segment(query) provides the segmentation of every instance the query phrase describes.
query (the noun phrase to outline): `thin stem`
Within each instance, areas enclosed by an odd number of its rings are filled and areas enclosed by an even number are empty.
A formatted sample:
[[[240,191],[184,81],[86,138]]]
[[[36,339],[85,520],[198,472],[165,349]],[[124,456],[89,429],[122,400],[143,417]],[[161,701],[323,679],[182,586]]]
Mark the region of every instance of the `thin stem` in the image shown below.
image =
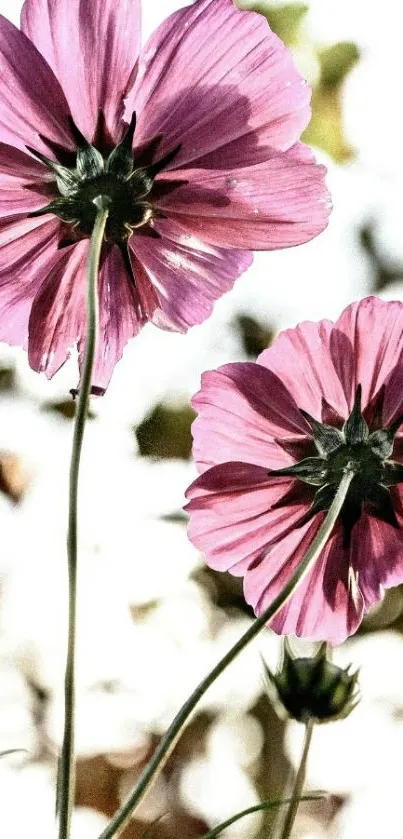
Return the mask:
[[[348,468],[344,474],[330,508],[317,534],[298,567],[284,588],[267,609],[253,623],[239,640],[204,679],[200,683],[178,712],[156,749],[148,764],[143,770],[134,789],[102,833],[98,839],[110,839],[115,836],[119,836],[129,822],[132,814],[147,792],[152,783],[163,768],[173,749],[189,717],[199,701],[216,679],[263,628],[269,620],[273,618],[292,595],[311,569],[330,536],[347,494],[354,472]]]
[[[65,711],[63,740],[59,764],[57,787],[57,801],[59,813],[59,839],[69,839],[71,816],[74,801],[75,783],[74,744],[75,676],[76,618],[77,583],[77,530],[78,484],[81,454],[96,350],[98,326],[98,273],[101,250],[108,210],[101,197],[95,200],[98,211],[92,235],[90,252],[88,261],[87,300],[87,332],[84,359],[74,429],[70,470],[68,528],[67,541],[67,549],[69,585],[68,644],[65,678]]]
[[[305,731],[303,748],[298,769],[296,773],[289,806],[286,814],[280,835],[280,839],[289,839],[295,819],[300,801],[302,797],[302,792],[305,780],[307,760],[314,726],[314,721],[310,718],[305,726]]]
[[[252,806],[236,814],[199,837],[199,839],[214,839],[223,831],[230,826],[248,815],[263,811],[268,811],[279,808],[291,803],[291,799],[281,799],[277,800],[260,802],[260,804]],[[322,799],[325,797],[323,793],[312,793],[312,794],[300,797],[302,801],[317,801]]]

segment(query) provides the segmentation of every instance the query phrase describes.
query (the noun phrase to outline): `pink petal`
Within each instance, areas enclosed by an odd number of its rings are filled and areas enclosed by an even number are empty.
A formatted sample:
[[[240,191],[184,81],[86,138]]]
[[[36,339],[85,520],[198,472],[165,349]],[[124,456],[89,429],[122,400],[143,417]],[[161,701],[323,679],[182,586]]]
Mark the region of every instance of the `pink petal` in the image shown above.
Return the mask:
[[[74,120],[87,139],[92,140],[100,109],[104,114],[108,130],[113,140],[117,140],[118,123],[123,113],[123,101],[134,79],[140,46],[140,0],[64,0],[26,0],[22,11],[21,24],[23,31],[30,37],[54,71],[66,94]]]
[[[258,363],[265,366],[279,377],[294,398],[299,408],[302,408],[319,420],[323,417],[323,397],[345,420],[348,416],[350,387],[347,394],[335,369],[330,352],[330,344],[333,328],[332,322],[323,320],[317,323],[302,322],[294,329],[285,330],[278,335],[273,345],[259,356]],[[346,352],[340,359],[340,365],[350,365],[350,356]]]
[[[85,329],[86,286],[85,275],[90,243],[89,238],[60,250],[58,260],[53,266],[44,280],[33,302],[29,323],[29,339],[28,348],[30,365],[35,370],[45,373],[50,379],[63,364]]]
[[[281,448],[281,438],[287,437],[287,441],[306,441],[311,437],[310,430],[290,395],[279,378],[257,363],[232,363],[202,375],[201,389],[192,400],[192,405],[199,414],[192,427],[194,440],[193,455],[200,471],[226,461],[242,461],[270,469],[281,468],[294,461]]]
[[[226,170],[182,169],[179,176],[189,182],[175,189],[172,193],[156,202],[168,215],[177,215],[184,227],[212,244],[224,247],[239,247],[256,250],[262,249],[266,250],[294,246],[310,240],[326,227],[329,213],[329,197],[324,182],[325,167],[302,162],[293,150],[286,153],[272,155],[266,162],[234,171]],[[177,173],[173,173],[165,179],[178,177]]]
[[[99,393],[105,391],[108,385],[115,365],[122,356],[127,341],[138,333],[146,318],[137,289],[132,283],[126,270],[119,247],[113,246],[104,260],[99,275],[99,296],[100,316],[98,350],[93,375],[93,385]],[[83,333],[79,342],[80,356],[80,364],[83,358],[85,343],[85,335]]]
[[[68,148],[73,148],[70,127],[68,121],[68,106],[62,90],[51,69],[29,39],[6,19],[0,15],[0,60],[1,64],[0,83],[0,141],[25,150],[26,143],[36,149],[49,154],[49,148],[39,135],[43,136]]]
[[[47,205],[51,199],[53,190],[52,179],[45,167],[26,154],[6,144],[0,143],[0,217],[31,212]]]
[[[324,520],[324,514],[318,514],[302,524],[310,505],[310,490],[287,479],[271,479],[263,468],[244,463],[232,462],[216,466],[203,473],[188,489],[187,496],[190,500],[186,508],[190,515],[189,538],[203,552],[210,567],[244,577],[244,595],[258,616],[268,607],[283,589],[301,561]],[[338,524],[314,566],[287,603],[270,623],[275,631],[282,634],[295,634],[314,639],[340,643],[357,628],[364,612],[364,600],[352,569],[352,561],[359,551],[359,532],[357,527],[353,529],[351,550],[343,548],[343,530]],[[372,558],[366,554],[366,563]]]
[[[375,297],[368,297],[347,307],[334,325],[331,347],[334,363],[339,365],[339,374],[344,384],[344,389],[349,395],[349,408],[353,403],[357,384],[362,384],[362,405],[366,405],[385,382],[402,356],[403,314],[403,304],[397,301],[385,302]],[[349,344],[353,349],[348,352]],[[400,397],[400,407],[403,402]],[[391,405],[387,410],[391,412]]]
[[[29,358],[31,366],[51,378],[63,364],[74,347],[78,346],[80,368],[83,360],[86,336],[86,277],[90,240],[84,239],[57,252],[56,257],[47,271],[43,271],[40,287],[33,302],[29,324]],[[93,376],[93,386],[98,394],[104,392],[108,385],[115,365],[121,358],[125,344],[135,335],[152,314],[157,302],[153,290],[148,287],[143,276],[141,266],[134,266],[136,286],[133,285],[126,270],[120,250],[113,245],[108,252],[102,255],[98,286],[100,311],[98,347]]]
[[[387,427],[403,417],[403,358],[391,371],[384,384],[385,386],[382,401],[382,411],[381,426]],[[380,395],[382,396],[382,390]]]
[[[403,581],[403,531],[398,529],[374,516],[364,512],[356,528],[356,544],[359,549],[356,554],[352,554],[355,571],[359,588],[362,593],[365,602],[366,610],[382,599],[384,589],[400,585]],[[401,497],[402,491],[401,487],[394,487],[392,492],[396,498]]]
[[[59,239],[60,221],[47,218],[30,219],[22,218],[0,219],[0,242],[1,252],[0,281],[0,340],[13,345],[27,346],[28,332],[28,323],[31,306],[50,264],[57,256],[57,250]]]
[[[339,644],[355,631],[362,619],[364,608],[363,598],[350,569],[353,546],[350,551],[343,548],[343,530],[337,525],[333,534],[310,572],[286,604],[270,622],[270,626],[279,634],[291,634],[316,640],[325,640],[333,644]],[[244,582],[245,598],[253,607],[257,615],[261,614],[281,591],[301,561],[313,540],[324,518],[321,513],[300,527],[296,527],[271,546],[262,560],[246,572]],[[354,539],[354,549],[360,548]]]
[[[293,145],[310,119],[310,90],[295,69],[290,53],[272,32],[263,16],[238,10],[232,0],[199,0],[167,18],[151,37],[141,53],[138,78],[135,87],[127,102],[127,112],[137,111],[139,115],[137,139],[140,143],[150,140],[157,134],[163,133],[162,153],[181,142],[182,148],[173,165],[196,161],[213,168],[221,165],[225,155],[225,166],[230,167],[248,159],[263,146],[284,150]],[[199,161],[208,154],[207,162]]]
[[[216,466],[202,474],[188,489],[186,495],[189,501],[185,509],[191,514],[188,535],[195,546],[205,553],[209,566],[217,570],[229,571],[238,577],[272,545],[286,533],[293,528],[306,512],[308,503],[303,493],[290,507],[280,506],[281,499],[289,492],[293,482],[288,479],[269,479],[265,469],[245,463],[233,462]]]
[[[226,251],[204,243],[188,233],[175,219],[160,219],[155,221],[155,229],[162,237],[154,239],[140,233],[132,236],[129,243],[133,252],[143,267],[151,283],[155,287],[163,314],[168,320],[167,325],[162,318],[157,320],[160,326],[166,325],[181,331],[186,331],[191,326],[205,320],[211,313],[214,301],[233,286],[235,279],[251,264],[252,258],[250,254],[238,250]]]

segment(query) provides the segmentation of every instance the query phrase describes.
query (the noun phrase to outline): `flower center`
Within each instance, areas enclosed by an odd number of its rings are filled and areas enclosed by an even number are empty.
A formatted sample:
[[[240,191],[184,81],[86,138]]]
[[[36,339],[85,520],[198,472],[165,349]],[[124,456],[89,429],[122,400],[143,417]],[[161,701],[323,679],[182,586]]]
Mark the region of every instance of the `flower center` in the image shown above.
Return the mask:
[[[338,484],[347,468],[352,468],[355,474],[349,489],[349,496],[361,500],[365,500],[366,495],[373,485],[382,483],[384,470],[383,461],[373,450],[370,443],[346,443],[327,456],[325,473],[323,483]]]
[[[317,488],[310,514],[329,509],[344,473],[348,469],[352,469],[354,473],[342,511],[341,518],[348,534],[361,514],[363,504],[370,504],[377,516],[394,525],[397,524],[389,489],[393,485],[403,482],[403,465],[390,459],[393,451],[394,437],[403,419],[400,419],[389,428],[377,430],[371,433],[361,411],[361,386],[358,386],[353,410],[341,429],[320,423],[304,411],[301,412],[311,427],[318,456],[305,458],[292,466],[269,473],[274,476],[284,475],[292,477]]]
[[[98,210],[94,201],[99,195],[108,202],[109,212],[105,230],[105,239],[119,244],[125,242],[132,234],[135,229],[143,227],[151,222],[155,214],[151,202],[155,176],[174,159],[179,150],[179,145],[158,162],[145,166],[136,166],[132,147],[136,121],[134,113],[131,122],[123,139],[106,158],[74,128],[78,143],[76,165],[73,170],[53,161],[31,148],[28,149],[53,171],[60,197],[55,198],[50,204],[30,215],[36,216],[51,212],[74,227],[82,235],[91,236]]]

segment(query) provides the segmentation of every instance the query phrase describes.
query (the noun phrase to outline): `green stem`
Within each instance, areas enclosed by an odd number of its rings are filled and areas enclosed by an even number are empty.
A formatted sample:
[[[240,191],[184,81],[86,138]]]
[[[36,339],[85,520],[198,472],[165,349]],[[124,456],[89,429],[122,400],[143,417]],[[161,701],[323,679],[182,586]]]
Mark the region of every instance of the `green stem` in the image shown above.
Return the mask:
[[[299,765],[295,778],[290,802],[284,821],[280,835],[280,839],[289,839],[293,826],[302,794],[305,779],[307,760],[313,731],[314,723],[312,719],[309,719],[305,727],[305,732],[303,748]]]
[[[248,815],[263,811],[269,811],[286,805],[291,803],[291,799],[278,799],[280,800],[266,801],[250,807],[238,813],[210,830],[197,839],[214,839],[223,831],[234,823]],[[317,801],[322,799],[325,797],[323,793],[313,793],[310,795],[302,796],[300,800],[305,801]]]
[[[216,679],[237,656],[257,635],[269,620],[273,618],[289,599],[309,572],[329,538],[342,507],[354,474],[352,470],[346,469],[331,506],[317,534],[298,567],[284,588],[267,609],[257,618],[246,632],[196,688],[180,709],[156,749],[153,756],[142,772],[134,789],[102,833],[98,839],[110,839],[115,836],[119,836],[129,822],[132,814],[147,792],[152,783],[163,768],[173,749],[189,717],[199,701]]]
[[[67,548],[69,583],[68,646],[65,676],[65,709],[63,741],[59,763],[57,786],[57,802],[59,814],[59,839],[69,839],[71,816],[74,801],[75,783],[74,744],[75,671],[76,621],[77,580],[77,520],[79,468],[92,379],[92,374],[96,351],[98,324],[98,273],[101,250],[108,210],[101,197],[95,200],[98,211],[92,235],[90,252],[88,262],[87,301],[87,332],[84,359],[75,421],[70,469],[68,529],[67,540]]]

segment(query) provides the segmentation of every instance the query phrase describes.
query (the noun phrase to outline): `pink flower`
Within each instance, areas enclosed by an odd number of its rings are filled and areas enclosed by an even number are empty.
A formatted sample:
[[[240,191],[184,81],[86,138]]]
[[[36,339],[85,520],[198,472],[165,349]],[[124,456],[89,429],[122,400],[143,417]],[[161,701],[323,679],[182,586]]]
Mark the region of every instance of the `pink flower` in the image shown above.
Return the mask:
[[[140,50],[140,0],[25,0],[20,31],[0,17],[0,182],[1,198],[0,221],[0,340],[27,346],[31,367],[52,377],[77,343],[81,357],[85,334],[85,272],[95,208],[92,199],[101,192],[111,199],[99,280],[101,338],[94,376],[96,390],[103,392],[126,343],[148,320],[165,329],[184,331],[208,317],[215,302],[251,263],[250,250],[288,247],[305,242],[324,230],[329,210],[323,169],[298,139],[309,119],[310,91],[293,66],[291,56],[260,14],[238,11],[230,0],[200,0],[170,16]]]
[[[259,616],[285,585],[317,533],[334,496],[346,462],[353,461],[357,470],[333,533],[311,572],[270,625],[275,631],[338,643],[356,630],[365,612],[382,598],[383,589],[403,583],[403,433],[398,430],[403,420],[403,305],[398,302],[384,303],[374,297],[349,306],[336,322],[303,323],[280,334],[271,348],[264,351],[255,363],[233,363],[202,375],[202,388],[192,401],[199,414],[194,424],[194,454],[201,476],[188,488],[189,537],[205,554],[210,567],[243,577],[245,598]]]

